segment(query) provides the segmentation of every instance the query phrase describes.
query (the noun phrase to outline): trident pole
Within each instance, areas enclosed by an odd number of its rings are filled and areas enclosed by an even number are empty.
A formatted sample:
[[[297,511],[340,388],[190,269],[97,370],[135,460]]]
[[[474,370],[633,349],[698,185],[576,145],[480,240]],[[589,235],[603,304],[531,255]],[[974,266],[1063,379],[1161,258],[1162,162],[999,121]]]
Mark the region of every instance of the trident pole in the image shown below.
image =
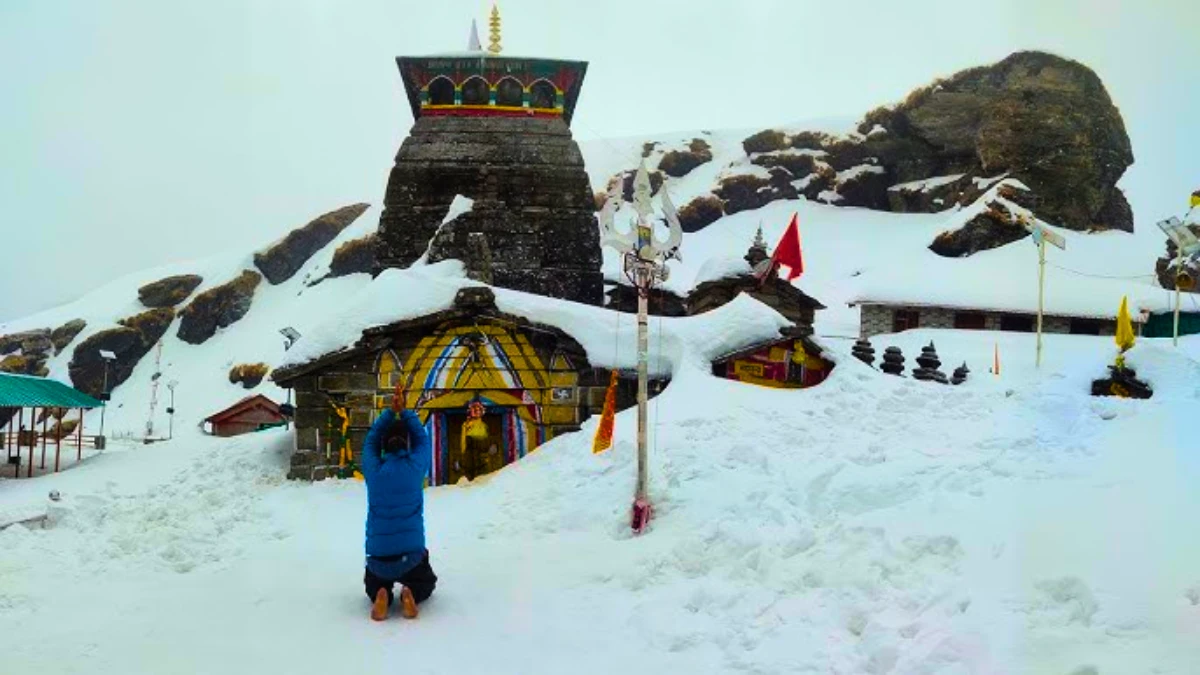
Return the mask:
[[[1184,259],[1182,252],[1182,247],[1179,247],[1179,254],[1177,255],[1175,281],[1175,297],[1173,323],[1173,346],[1178,347],[1181,296],[1181,292],[1179,280]]]
[[[1035,362],[1035,366],[1039,368],[1042,360],[1043,342],[1043,320],[1044,298],[1045,270],[1045,257],[1046,247],[1045,236],[1040,238],[1038,247],[1039,255],[1038,309],[1037,318],[1036,357]]]
[[[664,241],[656,237],[651,201],[652,191],[644,161],[636,173],[633,185],[633,204],[637,217],[630,232],[621,232],[614,227],[614,217],[622,198],[618,188],[614,187],[599,215],[602,243],[615,249],[622,255],[625,273],[638,294],[637,317],[638,324],[637,363],[638,388],[637,395],[637,478],[630,524],[635,533],[643,532],[653,513],[648,494],[648,445],[647,441],[648,369],[648,299],[653,285],[668,278],[667,260],[679,258],[678,249],[682,241],[682,227],[665,188],[660,193],[668,234]]]
[[[648,508],[647,487],[648,474],[647,459],[648,391],[648,297],[654,272],[643,265],[638,265],[637,269],[638,285],[637,290],[638,298],[637,375],[638,379],[637,400],[637,478],[635,494],[635,510]]]

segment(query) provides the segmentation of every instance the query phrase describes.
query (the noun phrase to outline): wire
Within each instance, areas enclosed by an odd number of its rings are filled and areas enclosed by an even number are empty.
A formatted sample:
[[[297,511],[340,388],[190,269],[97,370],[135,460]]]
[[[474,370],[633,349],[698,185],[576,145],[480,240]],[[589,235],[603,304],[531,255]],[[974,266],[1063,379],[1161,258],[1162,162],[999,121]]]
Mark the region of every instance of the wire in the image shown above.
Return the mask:
[[[1102,275],[1083,272],[1067,268],[1047,261],[1045,265],[1073,274],[1084,277],[1107,279],[1130,280],[1137,279],[1154,278],[1158,275],[1149,273],[1145,274],[1127,276],[1117,275]]]

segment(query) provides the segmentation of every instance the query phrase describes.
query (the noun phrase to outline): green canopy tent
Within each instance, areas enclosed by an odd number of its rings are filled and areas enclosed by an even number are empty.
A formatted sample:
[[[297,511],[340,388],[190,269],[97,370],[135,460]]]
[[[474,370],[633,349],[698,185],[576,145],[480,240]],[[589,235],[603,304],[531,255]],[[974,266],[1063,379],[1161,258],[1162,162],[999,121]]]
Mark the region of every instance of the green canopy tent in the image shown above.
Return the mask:
[[[7,463],[14,466],[14,478],[20,475],[22,446],[30,449],[26,476],[32,477],[35,451],[40,438],[41,454],[40,469],[45,469],[47,443],[52,438],[55,445],[54,471],[59,471],[61,446],[69,412],[79,410],[78,420],[75,427],[66,431],[67,435],[74,435],[78,460],[82,459],[83,435],[83,415],[86,410],[103,406],[102,402],[58,381],[34,376],[0,373],[0,446],[6,451]],[[48,424],[51,417],[55,418],[54,429],[48,430]],[[28,413],[29,429],[26,429],[26,409]],[[41,433],[35,427],[41,423]]]

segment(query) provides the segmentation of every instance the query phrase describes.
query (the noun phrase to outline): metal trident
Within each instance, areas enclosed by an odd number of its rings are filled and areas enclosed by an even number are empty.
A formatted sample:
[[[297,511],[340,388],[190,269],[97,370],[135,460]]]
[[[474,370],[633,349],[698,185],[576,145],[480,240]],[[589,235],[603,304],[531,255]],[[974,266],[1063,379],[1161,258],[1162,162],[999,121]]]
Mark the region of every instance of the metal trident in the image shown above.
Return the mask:
[[[622,190],[620,181],[613,187],[599,217],[601,229],[601,244],[613,248],[622,254],[635,256],[638,262],[661,265],[671,259],[680,260],[679,247],[682,241],[682,230],[676,210],[665,188],[660,189],[662,207],[669,233],[666,240],[658,240],[655,235],[649,175],[643,160],[633,181],[633,204],[638,217],[635,226],[628,232],[619,232],[614,225],[614,216],[622,200]]]

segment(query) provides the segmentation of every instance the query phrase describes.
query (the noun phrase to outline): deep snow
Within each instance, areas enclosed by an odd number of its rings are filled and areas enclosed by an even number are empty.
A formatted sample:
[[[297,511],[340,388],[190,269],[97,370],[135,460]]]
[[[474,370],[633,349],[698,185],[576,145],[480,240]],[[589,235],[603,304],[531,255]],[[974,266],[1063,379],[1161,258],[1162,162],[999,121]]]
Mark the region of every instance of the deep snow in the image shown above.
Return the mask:
[[[1190,673],[1200,654],[1200,546],[1190,534],[1199,515],[1200,446],[1189,424],[1198,400],[1200,338],[1140,342],[1129,360],[1157,389],[1151,401],[1096,399],[1086,393],[1115,350],[1110,338],[1047,336],[1044,369],[1034,369],[1032,334],[921,330],[875,338],[875,346],[901,345],[911,365],[921,345],[935,341],[946,373],[965,360],[974,373],[961,388],[884,377],[848,356],[859,316],[847,303],[888,278],[915,292],[941,293],[947,268],[974,281],[987,297],[1029,293],[1034,249],[1026,241],[964,260],[942,261],[926,250],[935,234],[962,222],[963,212],[899,215],[798,201],[726,217],[685,239],[667,287],[682,293],[702,281],[737,270],[759,224],[772,245],[798,210],[807,262],[799,286],[829,307],[817,315],[818,337],[839,364],[828,382],[805,391],[768,390],[712,378],[703,361],[723,350],[765,337],[778,327],[778,316],[748,298],[703,318],[651,321],[655,369],[674,372],[673,384],[651,406],[651,491],[658,513],[645,537],[631,537],[626,518],[634,480],[632,411],[619,415],[613,451],[589,454],[595,421],[475,485],[428,491],[428,531],[441,586],[418,623],[370,624],[361,590],[363,490],[355,481],[300,484],[283,481],[291,437],[282,430],[222,441],[199,434],[198,420],[246,394],[225,377],[234,363],[298,360],[344,346],[362,328],[448,304],[466,281],[457,262],[321,281],[337,245],[376,228],[378,209],[366,213],[287,282],[259,287],[248,315],[201,346],[185,345],[170,330],[163,342],[163,376],[177,381],[175,440],[146,446],[125,441],[61,474],[0,483],[0,524],[53,509],[49,530],[8,527],[0,539],[0,672],[309,672],[402,670],[406,672],[991,673]],[[242,251],[129,275],[65,306],[0,326],[0,334],[86,318],[86,336],[138,311],[136,287],[171,273],[201,273],[208,289],[252,264]],[[633,324],[585,307],[498,290],[499,308],[574,331],[597,363],[630,364]],[[1070,236],[1067,252],[1051,251],[1053,263],[1086,274],[1136,277],[1150,270],[1161,241],[1111,233]],[[720,174],[752,171],[736,133],[707,134],[715,160],[666,185],[677,205],[709,190]],[[147,357],[116,393],[106,423],[111,434],[132,435],[146,426],[153,359]],[[1138,278],[1099,280],[1049,281],[1050,301],[1112,307],[1127,293],[1136,305],[1149,287]],[[637,163],[643,139],[584,144],[594,187]],[[664,135],[650,162],[698,134]],[[287,325],[305,336],[286,354],[278,330]],[[49,361],[52,375],[65,380],[68,352]],[[282,401],[285,393],[267,381],[255,390]],[[161,391],[154,428],[168,425]],[[606,276],[616,277],[617,258],[605,252]],[[1001,376],[987,373],[997,347]]]
[[[614,450],[599,456],[590,454],[590,431],[556,439],[520,463],[471,486],[434,488],[427,493],[428,531],[440,587],[417,622],[370,623],[361,589],[363,487],[354,481],[299,484],[282,481],[289,435],[281,430],[230,440],[208,439],[190,429],[170,443],[103,455],[64,475],[4,483],[3,503],[41,506],[50,488],[64,494],[50,530],[11,527],[0,534],[0,613],[8,630],[0,640],[7,672],[326,672],[330,670],[430,672],[1071,673],[1187,673],[1200,655],[1200,547],[1189,533],[1200,512],[1200,459],[1187,422],[1197,403],[1200,365],[1160,344],[1138,346],[1129,359],[1159,390],[1150,402],[1094,399],[1081,388],[1113,351],[1107,339],[1060,336],[1047,340],[1061,367],[1033,372],[1029,336],[919,331],[887,340],[914,346],[933,338],[943,355],[971,353],[1005,338],[1001,378],[978,372],[961,388],[887,377],[844,357],[828,382],[810,390],[781,392],[720,380],[683,363],[673,383],[653,405],[651,484],[657,515],[645,536],[630,536],[626,515],[633,482],[633,414],[619,415]]]

